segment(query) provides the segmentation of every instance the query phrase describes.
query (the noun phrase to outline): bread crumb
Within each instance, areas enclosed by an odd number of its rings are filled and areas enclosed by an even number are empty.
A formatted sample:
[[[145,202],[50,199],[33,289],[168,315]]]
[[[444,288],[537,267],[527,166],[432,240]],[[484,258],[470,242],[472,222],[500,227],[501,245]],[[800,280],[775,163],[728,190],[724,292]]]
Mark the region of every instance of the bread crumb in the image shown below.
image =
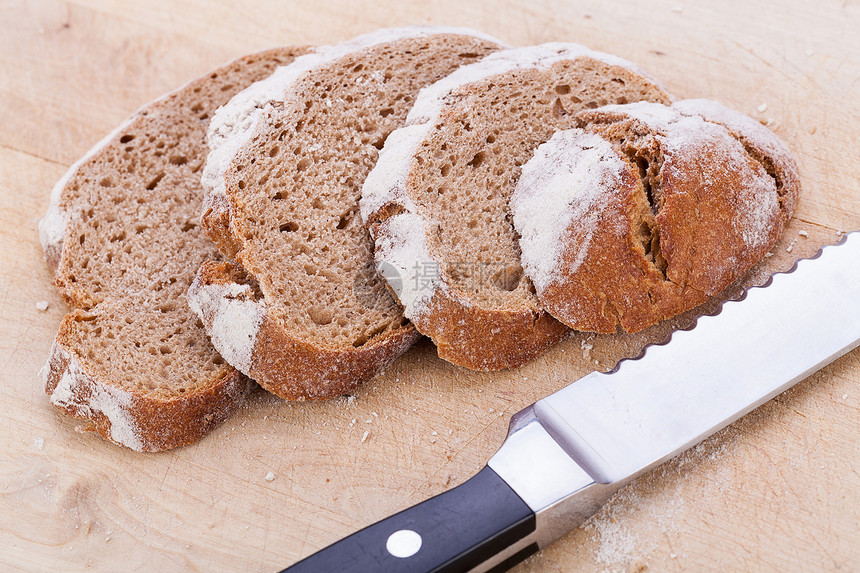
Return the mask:
[[[586,340],[581,340],[581,348],[583,351],[583,359],[590,359],[590,353],[593,348],[593,344]]]
[[[438,432],[434,431],[431,434],[431,435],[436,436],[438,435]]]
[[[44,438],[40,437],[36,437],[33,442],[33,445],[35,449],[40,451],[43,449],[44,445]]]
[[[270,482],[275,480],[276,476],[273,472],[269,471],[265,476],[265,480]]]
[[[797,241],[796,237],[786,249],[786,252],[791,253]]]
[[[815,52],[811,49],[807,49],[805,52],[805,54],[808,58],[809,57],[813,56]]]
[[[757,108],[758,112],[763,113],[767,110],[768,106],[767,103],[761,103]]]
[[[35,307],[40,311],[45,311],[49,308],[49,303],[46,301],[42,300],[35,303]]]
[[[806,238],[810,237],[809,236],[808,232],[805,230],[799,230],[798,233],[799,236]]]
[[[368,438],[370,434],[370,431],[365,431],[361,439],[361,443],[364,443]]]
[[[848,398],[848,394],[846,393],[842,395],[842,399],[845,400]],[[41,449],[40,447],[39,449]]]
[[[770,252],[765,253],[764,257],[767,258],[773,257],[774,253],[769,251]]]

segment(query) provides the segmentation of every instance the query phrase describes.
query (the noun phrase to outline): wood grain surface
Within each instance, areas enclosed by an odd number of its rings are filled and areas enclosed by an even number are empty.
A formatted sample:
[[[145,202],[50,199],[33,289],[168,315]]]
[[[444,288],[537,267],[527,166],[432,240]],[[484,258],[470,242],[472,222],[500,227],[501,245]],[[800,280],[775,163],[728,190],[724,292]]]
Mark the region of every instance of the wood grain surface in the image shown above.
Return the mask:
[[[428,23],[472,26],[519,46],[555,40],[578,42],[638,62],[679,97],[714,97],[769,124],[797,154],[804,188],[796,217],[774,254],[742,280],[752,285],[838,238],[838,231],[860,229],[860,157],[857,152],[860,91],[860,4],[851,1],[587,2],[484,0],[283,2],[46,0],[29,2],[0,1],[0,409],[0,569],[7,571],[275,571],[359,528],[462,481],[478,470],[502,442],[510,414],[593,369],[605,369],[691,318],[691,314],[633,337],[573,336],[531,364],[510,372],[479,375],[439,361],[425,340],[354,396],[322,403],[289,404],[259,390],[234,418],[197,444],[166,453],[139,454],[75,430],[77,424],[51,407],[37,378],[64,310],[38,246],[36,223],[47,207],[50,188],[68,166],[137,107],[234,57],[275,45],[337,42],[380,27]],[[665,464],[620,492],[592,521],[519,566],[518,571],[847,571],[860,569],[860,351],[854,351],[691,451]]]

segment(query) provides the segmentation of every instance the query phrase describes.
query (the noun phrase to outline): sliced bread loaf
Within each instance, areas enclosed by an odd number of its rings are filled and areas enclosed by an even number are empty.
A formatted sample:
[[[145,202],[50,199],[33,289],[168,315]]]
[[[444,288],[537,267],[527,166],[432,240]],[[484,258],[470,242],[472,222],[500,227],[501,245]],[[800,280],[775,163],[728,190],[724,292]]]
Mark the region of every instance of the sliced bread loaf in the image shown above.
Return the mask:
[[[340,395],[374,375],[407,349],[419,336],[374,269],[371,240],[357,213],[361,186],[390,132],[401,125],[419,89],[501,47],[497,41],[469,30],[419,27],[381,31],[338,45],[320,48],[236,96],[212,121],[209,136],[210,149],[202,181],[209,194],[203,219],[207,231],[224,252],[234,255],[240,266],[204,264],[188,295],[216,346],[228,361],[274,393],[287,399],[319,399]]]
[[[493,370],[518,366],[531,359],[564,336],[569,330],[542,310],[530,280],[522,276],[518,238],[511,221],[508,203],[523,166],[537,147],[558,130],[573,127],[575,112],[608,104],[645,100],[668,103],[669,96],[659,85],[626,61],[573,44],[549,44],[498,52],[460,70],[421,92],[407,120],[407,126],[391,134],[363,188],[361,215],[375,239],[376,258],[418,330],[432,338],[442,359],[474,369]]]
[[[221,358],[210,343],[202,326],[187,304],[186,292],[200,263],[219,254],[202,232],[199,217],[203,199],[200,174],[208,150],[205,138],[208,121],[214,111],[240,89],[271,74],[279,66],[286,65],[306,49],[283,48],[244,57],[140,109],[71,168],[53,189],[50,210],[40,224],[40,236],[49,264],[56,269],[56,282],[72,309],[62,321],[44,372],[45,388],[53,404],[71,416],[88,420],[90,428],[112,441],[140,451],[165,450],[197,440],[223,421],[242,401],[251,383]]]
[[[578,128],[557,133],[525,165],[510,204],[515,227],[519,233],[524,273],[533,281],[540,302],[550,314],[574,329],[600,332],[637,331],[698,305],[725,289],[771,249],[791,214],[799,186],[792,157],[775,135],[750,118],[702,100],[693,103],[679,102],[671,106],[644,102],[588,110],[577,114]],[[700,108],[712,117],[728,117],[734,131],[700,116]]]

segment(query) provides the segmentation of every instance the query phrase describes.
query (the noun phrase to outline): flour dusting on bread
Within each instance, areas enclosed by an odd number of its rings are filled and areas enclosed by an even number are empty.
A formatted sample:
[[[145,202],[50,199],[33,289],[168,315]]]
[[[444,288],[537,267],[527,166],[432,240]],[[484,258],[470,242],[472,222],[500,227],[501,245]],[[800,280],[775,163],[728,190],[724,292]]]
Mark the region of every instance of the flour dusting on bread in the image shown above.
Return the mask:
[[[405,212],[389,218],[382,222],[380,232],[381,237],[376,246],[377,257],[382,271],[404,308],[404,315],[412,321],[425,312],[433,295],[439,287],[440,279],[438,265],[429,253],[425,237],[426,231],[424,218],[415,213]],[[384,267],[390,264],[390,270]]]
[[[92,420],[98,415],[104,416],[109,422],[110,438],[115,442],[137,451],[143,451],[143,444],[138,427],[130,414],[130,410],[133,406],[133,394],[118,387],[110,387],[96,382],[82,370],[76,357],[71,355],[55,342],[52,347],[50,362],[65,363],[65,368],[50,396],[51,402],[58,407],[74,411],[77,416]]]
[[[618,112],[638,120],[657,132],[666,155],[700,153],[706,148],[715,154],[710,160],[721,165],[725,172],[743,174],[744,178],[737,195],[735,226],[750,249],[759,249],[770,239],[779,207],[774,181],[759,164],[749,157],[741,142],[737,141],[723,125],[707,121],[698,114],[699,110],[709,113],[723,121],[739,126],[754,122],[745,122],[734,115],[740,112],[723,111],[717,104],[707,104],[698,99],[698,103],[691,105],[681,101],[668,106],[646,102],[639,102],[622,106],[609,105],[601,109],[607,112]],[[778,141],[776,137],[766,138],[756,130],[753,136],[765,146],[775,151],[778,147],[770,139]],[[705,187],[719,183],[704,178],[702,182]],[[680,113],[679,108],[687,110],[687,114]],[[758,123],[761,129],[770,132]]]
[[[265,301],[254,301],[251,286],[237,283],[213,284],[202,284],[198,276],[190,287],[189,305],[204,323],[213,343],[225,360],[244,374],[248,375],[252,366],[253,351],[259,329],[265,315]]]
[[[592,237],[599,225],[611,225],[617,222],[603,220],[601,216],[616,188],[621,184],[620,177],[627,166],[608,141],[597,135],[578,129],[556,132],[549,141],[538,148],[533,159],[526,164],[511,200],[511,211],[521,236],[520,241],[522,265],[539,293],[557,278],[564,248],[567,242],[563,239],[575,222],[582,236],[573,246],[572,263],[568,263],[567,272],[575,272],[588,253]]]
[[[523,267],[532,280],[544,309],[573,329],[598,332],[637,331],[689,309],[718,294],[759,260],[778,238],[782,226],[777,183],[760,161],[724,126],[658,103],[639,102],[625,105],[609,105],[579,112],[576,117],[579,129],[557,134],[540,148],[524,167],[517,191],[511,201],[514,223],[520,233]],[[569,164],[587,167],[602,144],[620,167],[614,180],[577,181],[569,176]],[[596,199],[571,217],[563,197],[574,197],[588,187]],[[564,232],[541,220],[560,219]],[[584,145],[563,136],[584,138],[588,134],[593,138]],[[522,207],[523,197],[528,197],[528,209]],[[605,210],[607,219],[596,225]]]

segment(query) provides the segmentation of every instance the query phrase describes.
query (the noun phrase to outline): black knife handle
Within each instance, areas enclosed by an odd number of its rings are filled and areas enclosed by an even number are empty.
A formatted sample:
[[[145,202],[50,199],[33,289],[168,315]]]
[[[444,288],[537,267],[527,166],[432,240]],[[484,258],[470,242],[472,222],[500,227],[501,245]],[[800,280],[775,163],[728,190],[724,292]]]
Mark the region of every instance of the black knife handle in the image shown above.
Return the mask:
[[[535,530],[535,515],[522,499],[490,467],[486,467],[463,484],[365,528],[327,547],[286,569],[281,573],[328,572],[410,572],[433,572],[446,573],[467,571],[514,544]],[[510,567],[537,549],[535,545],[531,550],[518,553],[515,561],[506,561],[505,566]],[[420,546],[414,554],[407,555],[415,550],[420,539]]]

